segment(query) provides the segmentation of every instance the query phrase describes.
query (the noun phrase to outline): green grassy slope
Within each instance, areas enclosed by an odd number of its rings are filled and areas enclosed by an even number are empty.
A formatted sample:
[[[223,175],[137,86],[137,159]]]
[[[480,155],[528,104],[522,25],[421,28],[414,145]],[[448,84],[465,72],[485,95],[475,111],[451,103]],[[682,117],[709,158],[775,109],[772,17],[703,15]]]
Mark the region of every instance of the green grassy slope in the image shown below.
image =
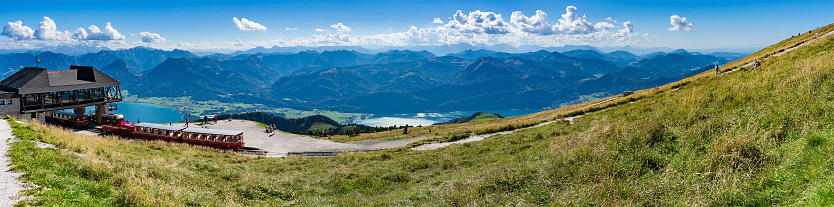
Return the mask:
[[[370,206],[412,205],[430,206],[495,205],[641,206],[764,205],[832,205],[834,197],[834,91],[834,39],[830,38],[764,61],[761,68],[752,73],[739,71],[718,76],[707,72],[674,84],[677,90],[668,90],[671,86],[641,92],[587,109],[569,107],[547,117],[553,118],[611,106],[617,107],[575,119],[573,124],[562,122],[470,143],[429,151],[401,149],[344,154],[331,158],[267,158],[247,157],[179,144],[76,136],[66,131],[34,124],[27,128],[16,126],[15,135],[30,140],[39,140],[57,145],[60,149],[41,149],[29,142],[14,143],[11,155],[16,169],[27,173],[23,178],[42,187],[27,192],[38,197],[28,205],[134,205],[141,206],[186,205],[224,206],[289,205],[320,206],[329,205]],[[460,125],[491,124],[502,119]]]

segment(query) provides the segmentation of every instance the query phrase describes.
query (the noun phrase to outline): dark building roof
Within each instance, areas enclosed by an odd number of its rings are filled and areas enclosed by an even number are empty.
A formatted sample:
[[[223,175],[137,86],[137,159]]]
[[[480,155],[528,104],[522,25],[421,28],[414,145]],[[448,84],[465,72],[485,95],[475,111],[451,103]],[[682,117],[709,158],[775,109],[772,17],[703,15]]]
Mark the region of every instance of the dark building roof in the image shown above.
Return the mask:
[[[105,74],[94,67],[84,66],[71,66],[70,70],[48,70],[44,68],[28,67],[24,68],[0,82],[0,89],[10,92],[14,92],[18,94],[27,94],[60,91],[64,91],[115,86],[119,86],[120,82]]]
[[[15,93],[13,92],[4,91],[0,90],[0,99],[9,99],[14,97]]]

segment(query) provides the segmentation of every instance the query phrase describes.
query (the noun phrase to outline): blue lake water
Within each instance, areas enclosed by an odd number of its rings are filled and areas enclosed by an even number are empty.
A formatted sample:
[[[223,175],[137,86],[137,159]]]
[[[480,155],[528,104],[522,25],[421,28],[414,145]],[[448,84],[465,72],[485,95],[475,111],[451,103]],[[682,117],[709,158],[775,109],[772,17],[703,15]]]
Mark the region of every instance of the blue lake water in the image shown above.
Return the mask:
[[[123,114],[126,120],[136,123],[138,118],[141,122],[156,123],[167,123],[171,122],[175,123],[183,121],[183,114],[175,110],[174,108],[158,106],[153,104],[143,103],[117,103],[117,110],[111,111],[111,113]],[[95,108],[91,106],[86,108],[87,114]]]
[[[395,126],[393,125],[401,126],[407,124],[411,126],[427,126],[435,123],[442,122],[457,118],[470,116],[475,113],[478,112],[492,113],[499,114],[505,117],[512,117],[530,114],[542,111],[543,110],[486,110],[484,111],[459,111],[435,113],[423,113],[401,114],[375,114],[367,119],[354,121],[354,123],[372,126]]]

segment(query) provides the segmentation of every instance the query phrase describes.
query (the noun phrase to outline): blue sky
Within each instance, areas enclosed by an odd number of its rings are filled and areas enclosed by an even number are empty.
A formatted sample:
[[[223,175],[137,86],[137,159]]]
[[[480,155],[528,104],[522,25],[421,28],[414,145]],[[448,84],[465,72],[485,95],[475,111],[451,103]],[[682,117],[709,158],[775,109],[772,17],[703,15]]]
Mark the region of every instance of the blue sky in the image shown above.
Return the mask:
[[[143,45],[162,49],[219,50],[238,50],[261,46],[288,46],[355,45],[373,48],[392,46],[429,45],[456,43],[470,43],[554,46],[569,44],[587,44],[597,46],[622,46],[665,47],[691,49],[761,48],[802,32],[834,22],[834,16],[830,15],[834,1],[556,1],[287,1],[32,1],[0,0],[0,24],[4,26],[0,40],[0,48],[15,49],[67,44],[99,44],[114,48],[122,48]],[[685,20],[676,31],[671,31],[673,14]],[[536,14],[539,9],[547,16],[546,22]],[[235,16],[242,22],[240,27],[234,21]],[[632,29],[628,30],[624,22],[629,22]],[[243,18],[257,24],[246,24]],[[45,21],[47,28],[38,29]],[[341,23],[346,27],[337,28],[337,23]],[[431,23],[437,18],[443,23]],[[458,19],[454,18],[459,9]]]

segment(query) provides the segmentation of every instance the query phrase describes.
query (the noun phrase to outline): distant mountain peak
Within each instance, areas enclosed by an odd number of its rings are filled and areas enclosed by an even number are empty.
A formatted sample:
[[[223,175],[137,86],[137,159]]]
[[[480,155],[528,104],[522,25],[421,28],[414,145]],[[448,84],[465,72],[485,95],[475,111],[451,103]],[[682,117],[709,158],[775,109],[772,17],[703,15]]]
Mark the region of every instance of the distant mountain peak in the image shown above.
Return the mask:
[[[686,53],[688,54],[689,52],[687,50],[683,49],[678,49],[671,52],[672,53]]]
[[[488,56],[480,58],[460,72],[458,79],[458,83],[462,83],[462,84],[478,82],[496,80],[507,80],[520,78],[520,72],[514,69],[495,58]]]

